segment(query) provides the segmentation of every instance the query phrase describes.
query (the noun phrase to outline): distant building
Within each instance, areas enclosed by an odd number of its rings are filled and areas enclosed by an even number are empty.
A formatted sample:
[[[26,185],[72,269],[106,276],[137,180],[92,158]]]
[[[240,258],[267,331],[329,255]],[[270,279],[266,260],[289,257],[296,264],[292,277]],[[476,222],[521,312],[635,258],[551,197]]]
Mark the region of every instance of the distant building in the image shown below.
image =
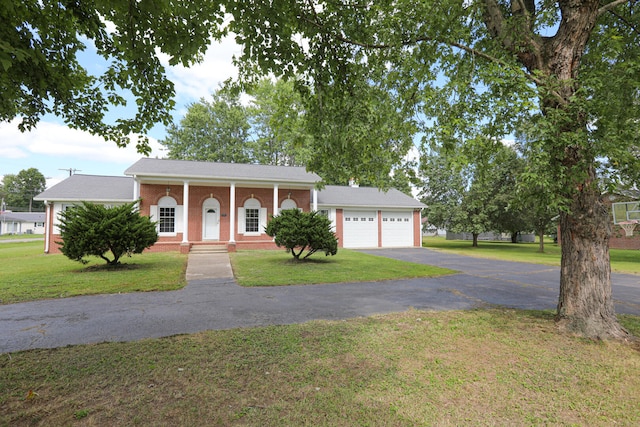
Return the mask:
[[[46,214],[43,212],[17,212],[5,211],[0,214],[0,235],[11,234],[29,234],[44,235],[45,231],[45,224]]]

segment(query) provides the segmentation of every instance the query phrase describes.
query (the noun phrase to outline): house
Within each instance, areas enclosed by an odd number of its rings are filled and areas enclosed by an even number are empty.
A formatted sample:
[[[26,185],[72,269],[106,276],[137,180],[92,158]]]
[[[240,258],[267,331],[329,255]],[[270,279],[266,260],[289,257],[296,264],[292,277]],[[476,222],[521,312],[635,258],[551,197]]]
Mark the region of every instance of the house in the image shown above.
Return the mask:
[[[76,174],[40,194],[33,199],[45,201],[47,231],[45,238],[45,252],[60,252],[56,243],[59,239],[58,214],[67,207],[85,201],[109,205],[138,201],[141,214],[150,216],[157,223],[159,239],[151,251],[179,251],[186,253],[195,245],[222,245],[232,252],[238,249],[276,249],[272,238],[263,232],[268,218],[284,209],[298,208],[304,211],[316,210],[325,213],[332,221],[340,246],[349,248],[408,247],[420,247],[420,211],[424,206],[414,199],[394,189],[384,192],[374,188],[328,186],[321,190],[315,188],[322,178],[302,167],[275,166],[142,158],[126,170],[123,177],[82,175]]]
[[[43,235],[45,232],[45,212],[18,212],[4,211],[0,213],[0,235],[9,234],[30,234]]]

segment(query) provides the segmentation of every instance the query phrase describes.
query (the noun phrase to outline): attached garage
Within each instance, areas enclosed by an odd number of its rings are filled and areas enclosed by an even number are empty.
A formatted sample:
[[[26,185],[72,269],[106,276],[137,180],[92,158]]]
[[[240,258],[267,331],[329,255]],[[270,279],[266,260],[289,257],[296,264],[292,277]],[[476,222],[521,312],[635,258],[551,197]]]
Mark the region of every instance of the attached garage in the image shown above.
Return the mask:
[[[424,205],[406,194],[394,189],[385,192],[376,188],[366,187],[353,187],[327,186],[318,192],[318,208],[321,212],[325,212],[332,222],[341,247],[348,248],[408,247],[421,246],[421,239],[419,213]]]
[[[413,234],[413,217],[412,212],[396,212],[382,211],[382,247],[409,247],[414,245]]]
[[[378,228],[377,211],[344,210],[343,215],[343,234],[342,245],[346,248],[369,248],[378,246]]]

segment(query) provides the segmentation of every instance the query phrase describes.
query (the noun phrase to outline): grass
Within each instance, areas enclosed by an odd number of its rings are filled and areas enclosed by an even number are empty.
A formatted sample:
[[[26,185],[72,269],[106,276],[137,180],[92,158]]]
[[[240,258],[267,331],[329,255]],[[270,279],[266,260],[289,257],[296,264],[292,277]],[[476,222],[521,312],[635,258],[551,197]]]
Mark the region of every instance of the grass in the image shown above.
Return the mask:
[[[471,246],[472,241],[447,240],[443,237],[424,237],[423,246],[432,249],[441,250],[463,255],[492,259],[535,263],[549,265],[560,266],[561,252],[560,246],[552,241],[545,243],[545,253],[538,253],[539,243],[519,243],[515,244],[504,242],[494,242],[480,241],[477,249]],[[610,249],[610,258],[612,271],[621,273],[640,274],[640,251],[633,250]]]
[[[379,257],[341,248],[336,256],[327,257],[322,254],[317,254],[305,261],[295,261],[292,256],[284,251],[241,251],[231,254],[231,262],[237,282],[244,286],[276,286],[283,285],[374,281],[392,279],[422,277],[430,277],[453,273],[454,271],[437,267],[394,260],[387,258]]]
[[[106,263],[98,258],[91,258],[89,264],[85,265],[70,260],[59,254],[43,255],[41,241],[34,242],[7,242],[0,244],[0,270],[2,278],[0,282],[0,303],[4,304],[41,299],[98,294],[141,291],[150,291],[179,289],[185,285],[184,272],[186,265],[186,257],[177,253],[144,253],[123,259],[120,267],[115,269],[106,267]]]
[[[14,234],[2,234],[4,235],[0,235],[0,241],[20,240],[21,239],[38,239],[42,241],[44,241],[44,239],[43,235],[31,234],[24,234],[20,235]]]
[[[316,321],[307,324],[208,332],[128,343],[108,343],[0,355],[0,425],[22,426],[41,425],[72,425],[81,421],[83,425],[344,426],[487,425],[547,425],[634,426],[640,424],[640,375],[640,352],[630,344],[582,340],[556,333],[551,312],[496,310],[436,312],[414,311],[338,322]],[[621,318],[627,328],[640,335],[640,319],[630,316]]]

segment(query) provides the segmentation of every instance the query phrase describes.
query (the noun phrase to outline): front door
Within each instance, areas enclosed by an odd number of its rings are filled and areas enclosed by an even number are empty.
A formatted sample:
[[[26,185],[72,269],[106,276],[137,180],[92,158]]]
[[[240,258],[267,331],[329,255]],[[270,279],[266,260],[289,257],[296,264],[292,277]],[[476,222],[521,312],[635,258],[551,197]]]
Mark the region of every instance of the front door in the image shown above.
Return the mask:
[[[204,222],[204,227],[203,240],[219,240],[219,230],[218,209],[211,207],[205,207],[203,212]]]

